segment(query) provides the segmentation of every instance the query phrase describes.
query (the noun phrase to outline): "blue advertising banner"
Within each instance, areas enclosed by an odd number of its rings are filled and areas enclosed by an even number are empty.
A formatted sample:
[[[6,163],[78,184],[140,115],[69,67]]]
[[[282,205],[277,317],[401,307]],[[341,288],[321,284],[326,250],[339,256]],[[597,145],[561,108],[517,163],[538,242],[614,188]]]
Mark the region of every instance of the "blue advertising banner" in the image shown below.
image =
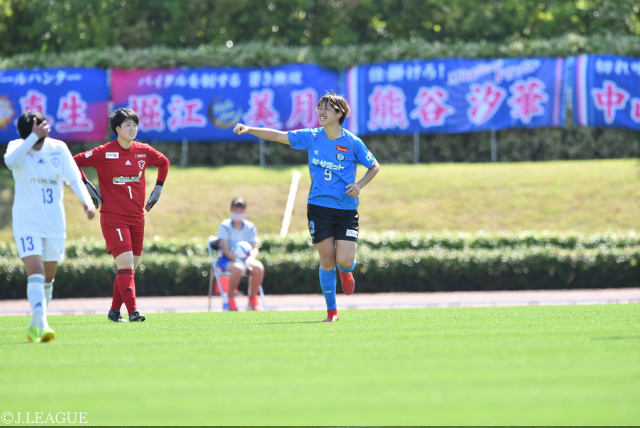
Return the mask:
[[[640,58],[631,58],[616,56],[584,56],[576,57],[573,76],[574,88],[572,99],[574,108],[573,112],[575,122],[582,126],[630,128],[640,130]]]
[[[258,126],[284,130],[318,127],[315,110],[318,99],[328,90],[337,90],[338,73],[313,65],[287,65],[260,69],[238,68],[136,70],[112,70],[112,89],[114,108],[128,107],[135,111],[140,119],[138,138],[142,140],[206,142],[211,141],[256,141],[255,137],[248,135],[238,136],[232,132],[234,125],[240,121],[249,126]]]
[[[63,69],[33,70],[10,70],[0,71],[0,142],[6,143],[19,137],[16,128],[17,118],[25,112],[34,110],[40,112],[46,117],[51,129],[50,136],[67,142],[104,141],[107,135],[109,89],[106,70],[93,69],[65,68]]]
[[[564,58],[528,58],[524,59],[471,60],[455,59],[385,63],[360,66],[348,70],[346,76],[347,98],[351,101],[354,115],[347,125],[351,131],[359,135],[376,134],[435,133],[459,133],[512,128],[556,127],[564,124],[565,110],[563,91]]]

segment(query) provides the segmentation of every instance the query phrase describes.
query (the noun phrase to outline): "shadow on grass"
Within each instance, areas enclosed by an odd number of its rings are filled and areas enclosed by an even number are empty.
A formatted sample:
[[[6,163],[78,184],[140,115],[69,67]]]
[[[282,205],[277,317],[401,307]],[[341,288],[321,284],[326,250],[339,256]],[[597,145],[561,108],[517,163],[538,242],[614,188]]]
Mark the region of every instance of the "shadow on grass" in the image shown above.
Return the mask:
[[[281,325],[300,324],[314,324],[323,323],[323,321],[307,321],[303,322],[302,321],[298,322],[280,322],[268,323],[248,324],[251,325]]]
[[[640,336],[630,336],[626,337],[620,336],[612,336],[614,337],[595,338],[594,340],[602,341],[621,340],[640,340]]]
[[[0,344],[0,347],[14,346],[18,346],[22,345],[27,346],[36,346],[39,344],[37,343],[31,343],[26,341],[22,341],[20,342],[16,342]]]

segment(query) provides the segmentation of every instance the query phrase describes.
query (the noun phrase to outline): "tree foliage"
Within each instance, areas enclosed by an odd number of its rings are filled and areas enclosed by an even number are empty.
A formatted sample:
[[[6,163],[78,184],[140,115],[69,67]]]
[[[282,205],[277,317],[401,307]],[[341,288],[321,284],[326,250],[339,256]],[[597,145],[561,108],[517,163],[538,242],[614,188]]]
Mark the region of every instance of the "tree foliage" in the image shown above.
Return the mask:
[[[128,49],[162,45],[174,48],[218,47],[255,42],[269,42],[275,45],[292,46],[322,46],[377,43],[398,40],[436,42],[491,42],[510,43],[515,41],[554,38],[569,33],[585,36],[606,35],[640,35],[639,4],[637,0],[493,0],[482,2],[473,0],[302,0],[75,0],[0,0],[0,56],[8,56],[20,53],[47,52],[66,52],[85,49],[118,46]]]
[[[185,67],[222,67],[227,66],[250,67],[260,67],[299,63],[318,64],[331,69],[343,69],[360,64],[390,61],[406,61],[418,59],[462,58],[566,57],[582,54],[609,54],[635,57],[640,56],[640,44],[637,36],[617,36],[611,35],[586,37],[569,34],[558,38],[535,40],[520,40],[507,43],[487,42],[430,42],[420,39],[361,44],[344,46],[334,45],[322,47],[281,46],[270,43],[253,42],[236,45],[230,48],[207,46],[195,48],[174,48],[162,46],[143,48],[125,49],[119,46],[114,47],[85,49],[68,52],[45,52],[18,54],[5,58],[0,57],[0,70],[13,69],[80,67],[143,69]]]

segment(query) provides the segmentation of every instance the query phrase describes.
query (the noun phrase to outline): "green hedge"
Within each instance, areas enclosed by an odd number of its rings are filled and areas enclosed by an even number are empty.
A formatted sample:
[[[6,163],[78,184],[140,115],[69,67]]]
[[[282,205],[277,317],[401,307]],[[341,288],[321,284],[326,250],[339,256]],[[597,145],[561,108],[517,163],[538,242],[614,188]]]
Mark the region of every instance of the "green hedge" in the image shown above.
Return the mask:
[[[255,67],[302,63],[313,63],[336,69],[344,69],[358,64],[421,59],[452,58],[508,58],[512,57],[555,56],[565,57],[582,54],[609,54],[631,56],[640,56],[640,44],[637,36],[615,35],[611,34],[590,36],[568,34],[561,37],[539,40],[519,40],[507,43],[487,42],[453,42],[449,43],[431,42],[421,39],[341,46],[332,45],[323,47],[280,46],[269,43],[255,42],[234,45],[231,49],[224,46],[202,46],[198,48],[171,48],[160,46],[127,50],[121,47],[77,50],[72,52],[20,54],[0,59],[0,69],[79,67],[90,67],[136,69],[187,67],[219,67],[228,66]]]
[[[640,246],[636,234],[591,236],[529,233],[490,236],[457,234],[403,234],[383,233],[361,241],[356,270],[358,292],[405,292],[542,289],[636,287],[640,278]],[[208,288],[210,261],[203,244],[195,242],[188,243],[154,243],[157,252],[146,252],[136,274],[137,291],[140,296],[204,295]],[[304,237],[292,239],[266,239],[260,259],[266,267],[265,292],[269,294],[318,293],[318,260],[314,249]],[[81,257],[70,257],[60,265],[56,278],[55,297],[110,297],[115,276],[115,266],[112,257],[88,255],[94,248],[91,242],[75,250]],[[21,261],[3,246],[4,253],[0,259],[0,299],[23,298],[26,280]],[[186,253],[180,254],[170,252],[178,249]]]
[[[488,234],[483,232],[469,233],[456,232],[402,233],[389,231],[385,232],[368,232],[359,239],[358,250],[388,250],[392,251],[415,250],[458,250],[481,249],[499,249],[541,247],[574,250],[607,248],[612,249],[619,248],[640,247],[640,234],[634,232],[622,233],[592,234],[525,231]],[[189,240],[150,240],[145,242],[143,259],[150,255],[168,255],[194,257],[208,257],[206,238]],[[260,246],[263,257],[268,254],[305,253],[315,254],[316,250],[308,235],[304,233],[282,237],[274,235],[263,237]],[[67,259],[99,257],[106,256],[104,242],[100,240],[81,240],[66,242]],[[15,244],[2,242],[0,246],[0,258],[18,258],[18,253]]]
[[[480,249],[500,249],[542,247],[574,250],[585,249],[640,247],[640,235],[634,232],[585,235],[578,233],[560,233],[528,231],[492,234],[487,234],[482,232],[472,233],[439,232],[431,233],[399,233],[390,231],[379,233],[372,233],[368,232],[359,239],[358,245],[359,249],[401,251],[409,249],[414,250],[457,250]],[[261,251],[282,253],[291,252],[309,251],[316,252],[307,235],[300,235],[285,238],[275,237],[268,237],[261,242]]]

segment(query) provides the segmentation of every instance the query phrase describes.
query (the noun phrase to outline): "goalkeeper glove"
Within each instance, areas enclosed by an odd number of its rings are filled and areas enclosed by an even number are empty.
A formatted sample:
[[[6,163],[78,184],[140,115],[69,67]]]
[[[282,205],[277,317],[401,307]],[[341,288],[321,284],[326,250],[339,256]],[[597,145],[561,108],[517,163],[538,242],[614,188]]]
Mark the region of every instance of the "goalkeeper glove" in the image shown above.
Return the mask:
[[[94,185],[87,179],[82,180],[85,184],[89,194],[91,198],[96,209],[103,203],[103,201],[98,191]]]
[[[153,206],[157,203],[161,194],[163,186],[160,184],[156,184],[156,185],[154,189],[151,193],[146,205],[145,206],[146,211],[149,212]]]

